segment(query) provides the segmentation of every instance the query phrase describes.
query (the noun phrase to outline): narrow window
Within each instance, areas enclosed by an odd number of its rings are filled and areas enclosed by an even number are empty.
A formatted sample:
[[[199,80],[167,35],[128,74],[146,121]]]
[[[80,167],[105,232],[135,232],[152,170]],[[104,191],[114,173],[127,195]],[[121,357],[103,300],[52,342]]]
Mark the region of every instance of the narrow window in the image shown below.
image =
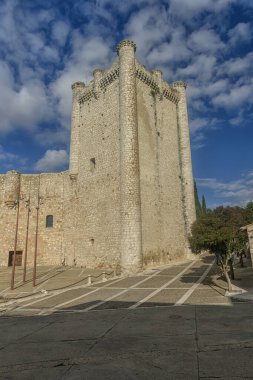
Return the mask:
[[[91,158],[90,161],[90,169],[92,173],[94,171],[96,166],[96,162],[95,158]]]
[[[49,227],[53,227],[53,215],[47,215],[46,218],[46,227],[48,228]]]

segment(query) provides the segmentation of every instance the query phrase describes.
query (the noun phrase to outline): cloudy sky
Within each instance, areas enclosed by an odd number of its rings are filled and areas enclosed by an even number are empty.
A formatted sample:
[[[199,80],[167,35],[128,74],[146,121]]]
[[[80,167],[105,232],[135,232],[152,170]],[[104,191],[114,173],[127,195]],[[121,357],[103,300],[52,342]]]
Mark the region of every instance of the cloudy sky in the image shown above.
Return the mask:
[[[71,83],[80,80],[89,82],[93,68],[108,67],[115,58],[115,48],[120,40],[130,38],[137,43],[137,58],[150,69],[162,68],[164,78],[170,83],[176,80],[185,80],[188,86],[189,112],[194,176],[197,182],[200,195],[204,194],[209,208],[221,204],[243,204],[253,199],[253,95],[253,57],[252,40],[253,18],[253,1],[245,0],[71,0],[0,0],[0,173],[15,169],[26,173],[65,170],[68,166],[68,160],[71,102]]]

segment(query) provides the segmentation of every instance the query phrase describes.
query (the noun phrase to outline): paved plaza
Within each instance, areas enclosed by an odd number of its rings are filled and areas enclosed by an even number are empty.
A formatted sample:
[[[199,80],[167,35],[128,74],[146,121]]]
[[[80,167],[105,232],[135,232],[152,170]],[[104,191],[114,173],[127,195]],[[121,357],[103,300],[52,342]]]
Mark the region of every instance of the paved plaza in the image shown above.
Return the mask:
[[[213,256],[203,256],[200,260],[183,262],[148,270],[138,275],[127,277],[118,277],[113,273],[103,274],[99,271],[92,274],[92,284],[88,284],[89,271],[79,268],[40,268],[38,284],[34,290],[29,279],[25,285],[19,284],[22,278],[22,271],[17,273],[16,290],[10,291],[6,285],[10,271],[2,269],[1,288],[2,301],[0,305],[0,379],[213,379],[253,379],[253,302],[235,302],[225,295],[226,284],[220,277],[218,269],[213,260]]]

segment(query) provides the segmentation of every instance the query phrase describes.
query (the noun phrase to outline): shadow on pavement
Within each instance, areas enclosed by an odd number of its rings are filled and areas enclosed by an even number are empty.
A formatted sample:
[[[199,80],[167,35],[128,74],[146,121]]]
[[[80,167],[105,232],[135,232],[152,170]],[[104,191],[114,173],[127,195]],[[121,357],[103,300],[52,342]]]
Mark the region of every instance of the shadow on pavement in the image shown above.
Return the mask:
[[[0,317],[0,379],[7,379],[121,379],[212,379],[216,378],[227,379],[235,379],[252,378],[253,368],[252,356],[253,352],[253,304],[234,304],[230,307],[211,305],[192,305],[176,307],[163,307],[153,303],[147,308],[130,309],[96,310],[86,313],[73,312],[31,317]],[[125,307],[131,304],[125,302]]]

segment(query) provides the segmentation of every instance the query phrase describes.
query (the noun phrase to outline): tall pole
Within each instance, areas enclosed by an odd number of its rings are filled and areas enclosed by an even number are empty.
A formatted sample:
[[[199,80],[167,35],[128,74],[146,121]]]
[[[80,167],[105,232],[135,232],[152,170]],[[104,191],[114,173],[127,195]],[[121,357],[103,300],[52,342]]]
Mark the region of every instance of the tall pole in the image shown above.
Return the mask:
[[[34,260],[33,277],[33,287],[37,286],[36,285],[36,276],[37,256],[38,238],[38,227],[39,217],[40,199],[40,194],[39,196],[40,190],[40,176],[39,179],[38,196],[36,211],[36,224],[35,241],[35,247]]]
[[[28,242],[29,228],[29,224],[30,210],[31,212],[30,205],[30,188],[29,191],[29,197],[27,201],[26,200],[27,215],[27,219],[26,234],[25,251],[24,258],[24,262],[23,279],[23,283],[25,283],[26,279],[26,272],[27,258]]]
[[[14,244],[14,251],[12,263],[12,268],[11,285],[11,290],[15,289],[14,288],[14,279],[15,275],[16,257],[17,244],[18,236],[18,232],[19,214],[19,209],[20,201],[19,196],[18,198],[15,203],[16,203],[17,210],[16,219],[15,237]]]

